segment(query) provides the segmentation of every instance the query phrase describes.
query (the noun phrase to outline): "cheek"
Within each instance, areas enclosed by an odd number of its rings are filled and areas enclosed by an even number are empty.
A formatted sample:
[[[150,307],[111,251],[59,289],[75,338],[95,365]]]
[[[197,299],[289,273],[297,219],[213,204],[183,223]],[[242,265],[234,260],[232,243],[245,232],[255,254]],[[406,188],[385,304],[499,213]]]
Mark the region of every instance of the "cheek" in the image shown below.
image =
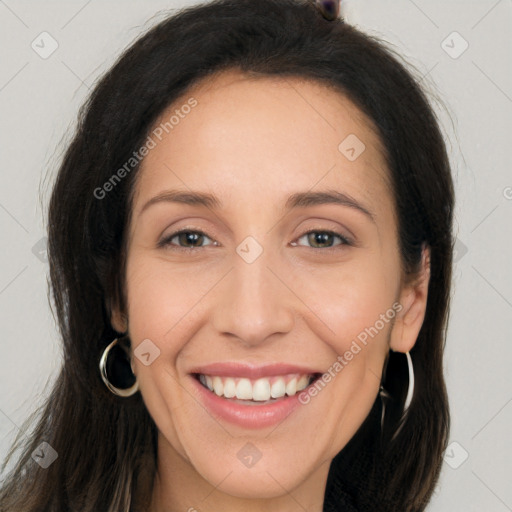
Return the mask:
[[[364,344],[364,340],[387,340],[388,335],[395,312],[392,307],[396,300],[399,281],[399,276],[394,266],[382,264],[383,258],[374,257],[351,261],[334,268],[316,271],[306,279],[302,276],[296,274],[294,282],[301,283],[300,295],[307,298],[307,304],[325,326],[323,339],[330,344],[337,354],[341,354],[350,348],[352,341],[358,339]],[[370,342],[366,345],[370,349]]]
[[[194,307],[205,294],[215,281],[214,277],[206,272],[190,272],[175,266],[171,269],[170,263],[157,258],[139,257],[135,254],[128,264],[128,281],[127,292],[129,300],[128,311],[130,323],[130,331],[136,342],[146,338],[160,340],[161,350],[172,351],[177,349],[176,343],[169,342],[161,343],[165,341],[180,339],[174,331],[180,331],[183,325],[194,316]]]

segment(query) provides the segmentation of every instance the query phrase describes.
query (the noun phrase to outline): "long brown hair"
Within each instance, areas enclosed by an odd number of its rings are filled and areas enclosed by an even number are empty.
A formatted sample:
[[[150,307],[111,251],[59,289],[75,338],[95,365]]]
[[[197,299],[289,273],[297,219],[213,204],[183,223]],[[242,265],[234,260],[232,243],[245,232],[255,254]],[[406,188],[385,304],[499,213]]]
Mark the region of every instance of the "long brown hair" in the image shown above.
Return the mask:
[[[386,385],[394,394],[381,436],[378,397],[365,423],[331,464],[323,510],[335,510],[341,492],[350,496],[358,510],[423,511],[436,485],[449,428],[449,414],[442,359],[448,317],[452,260],[453,185],[445,145],[434,111],[416,77],[383,42],[362,32],[340,19],[326,21],[308,0],[219,0],[179,11],[152,28],[127,49],[94,88],[80,112],[76,132],[65,153],[53,189],[48,211],[48,250],[52,297],[63,342],[63,365],[47,401],[37,412],[37,422],[27,442],[20,434],[3,466],[20,450],[19,460],[5,479],[0,494],[0,511],[13,512],[82,512],[143,510],[150,496],[156,461],[156,429],[139,393],[127,398],[115,397],[102,383],[97,364],[107,344],[118,335],[109,323],[112,303],[125,310],[126,236],[138,164],[102,200],[94,192],[141,147],[159,115],[199,79],[229,68],[260,75],[309,78],[335,88],[349,98],[376,125],[385,153],[397,211],[401,256],[405,272],[411,277],[418,271],[423,243],[431,248],[431,274],[425,320],[412,352],[417,386],[402,429],[392,441],[407,387],[407,374],[400,369],[399,354],[390,356],[386,373]],[[57,460],[45,470],[33,461],[30,454],[46,441],[58,454]],[[365,448],[365,465],[351,464]]]

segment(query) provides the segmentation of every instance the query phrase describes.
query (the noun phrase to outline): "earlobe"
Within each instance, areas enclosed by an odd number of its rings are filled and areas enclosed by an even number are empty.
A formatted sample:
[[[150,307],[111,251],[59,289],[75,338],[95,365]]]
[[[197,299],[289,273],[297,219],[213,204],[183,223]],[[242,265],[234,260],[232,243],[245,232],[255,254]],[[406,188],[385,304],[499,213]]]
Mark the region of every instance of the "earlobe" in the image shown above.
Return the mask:
[[[390,348],[395,351],[404,353],[410,351],[415,344],[425,317],[428,294],[428,289],[430,278],[430,247],[424,246],[422,253],[422,262],[420,271],[418,277],[412,282],[404,287],[401,292],[399,301],[402,306],[401,310],[397,315],[391,334],[390,343]]]

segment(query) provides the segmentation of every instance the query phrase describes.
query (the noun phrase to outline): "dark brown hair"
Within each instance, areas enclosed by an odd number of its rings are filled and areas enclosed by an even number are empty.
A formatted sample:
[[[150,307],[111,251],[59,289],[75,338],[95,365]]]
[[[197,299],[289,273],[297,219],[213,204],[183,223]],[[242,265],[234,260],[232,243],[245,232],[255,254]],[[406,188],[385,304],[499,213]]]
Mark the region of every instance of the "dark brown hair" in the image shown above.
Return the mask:
[[[118,335],[109,323],[112,303],[126,311],[125,280],[126,234],[138,165],[102,200],[93,194],[141,147],[161,113],[201,78],[232,68],[264,76],[297,77],[314,80],[344,93],[374,124],[383,145],[397,212],[401,257],[405,272],[413,277],[418,271],[423,243],[431,248],[431,274],[425,320],[412,353],[416,378],[416,390],[402,429],[392,441],[407,387],[407,374],[402,372],[398,354],[390,354],[385,385],[393,394],[381,436],[379,420],[380,402],[378,397],[365,423],[331,464],[323,510],[335,510],[342,495],[358,510],[423,511],[437,482],[450,424],[442,361],[448,317],[452,259],[453,185],[444,141],[435,114],[417,77],[384,42],[365,34],[340,19],[326,21],[308,0],[220,0],[182,10],[165,19],[133,43],[97,84],[79,114],[77,130],[66,151],[54,185],[48,213],[48,249],[52,296],[63,342],[64,364],[28,441],[17,439],[3,467],[18,449],[22,451],[18,461],[5,480],[0,493],[0,510],[12,512],[53,512],[142,511],[150,495],[156,460],[156,429],[139,392],[129,398],[115,397],[102,383],[97,364],[107,344]],[[44,470],[31,459],[31,453],[45,440],[58,452],[58,460]]]

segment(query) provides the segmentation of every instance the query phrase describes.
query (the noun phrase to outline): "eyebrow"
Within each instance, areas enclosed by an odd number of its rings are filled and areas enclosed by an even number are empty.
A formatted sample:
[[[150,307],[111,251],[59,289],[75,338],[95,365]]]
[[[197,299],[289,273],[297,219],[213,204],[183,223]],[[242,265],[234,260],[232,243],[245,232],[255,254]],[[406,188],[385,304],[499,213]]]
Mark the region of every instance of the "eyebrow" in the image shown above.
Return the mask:
[[[328,191],[308,192],[299,192],[291,195],[286,202],[285,207],[288,210],[296,208],[307,207],[325,204],[336,204],[356,209],[365,215],[373,222],[375,222],[375,216],[368,208],[349,195],[335,190],[326,190]]]
[[[302,208],[326,204],[335,204],[352,208],[359,211],[369,218],[373,222],[375,222],[375,216],[370,210],[355,199],[349,195],[335,190],[325,190],[327,191],[309,192],[298,192],[291,195],[286,201],[285,206],[286,211],[298,208]],[[213,210],[222,208],[222,203],[218,197],[210,193],[191,191],[167,190],[148,200],[141,209],[139,216],[152,205],[163,202],[172,202],[196,206],[203,206]]]

